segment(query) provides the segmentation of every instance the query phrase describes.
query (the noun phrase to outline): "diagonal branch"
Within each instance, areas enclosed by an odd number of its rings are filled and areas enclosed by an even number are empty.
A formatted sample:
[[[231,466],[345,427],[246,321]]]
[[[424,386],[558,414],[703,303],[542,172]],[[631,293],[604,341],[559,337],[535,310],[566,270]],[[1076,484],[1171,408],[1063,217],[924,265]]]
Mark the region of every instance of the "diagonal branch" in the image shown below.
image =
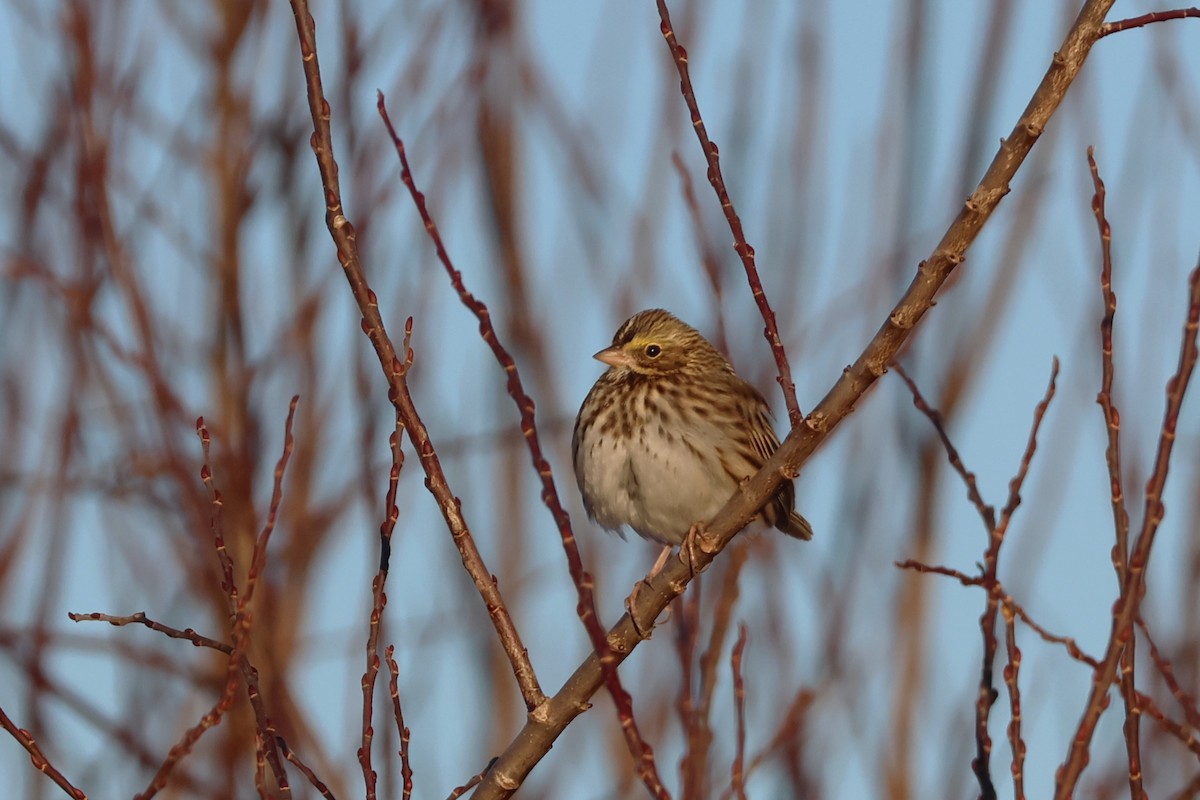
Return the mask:
[[[557,524],[569,572],[578,593],[577,612],[592,645],[605,667],[605,683],[613,699],[627,746],[643,781],[655,797],[664,798],[665,794],[650,745],[645,742],[635,720],[631,695],[621,685],[595,605],[593,576],[584,568],[569,516],[559,497],[550,465],[543,452],[536,422],[534,401],[525,390],[514,359],[500,340],[487,305],[468,290],[459,271],[454,266],[422,192],[418,189],[408,161],[405,145],[396,132],[387,111],[383,94],[378,92],[377,108],[392,140],[401,168],[401,179],[408,190],[437,255],[461,301],[477,317],[481,336],[507,376],[507,391],[517,405],[521,421],[521,428],[534,468],[542,483],[542,499]]]
[[[1004,140],[983,178],[929,258],[922,262],[910,285],[872,340],[803,423],[793,429],[770,460],[732,498],[708,524],[706,534],[699,538],[694,565],[675,558],[639,595],[637,604],[609,632],[609,643],[617,660],[624,660],[661,613],[756,514],[784,481],[796,477],[801,466],[881,376],[932,304],[939,289],[957,266],[1002,198],[1008,193],[1010,181],[1035,144],[1085,62],[1105,16],[1115,0],[1087,0],[1010,136]],[[594,655],[583,662],[543,709],[545,713],[527,724],[492,767],[474,795],[476,800],[510,797],[568,724],[587,708],[587,701],[602,685],[602,668]]]

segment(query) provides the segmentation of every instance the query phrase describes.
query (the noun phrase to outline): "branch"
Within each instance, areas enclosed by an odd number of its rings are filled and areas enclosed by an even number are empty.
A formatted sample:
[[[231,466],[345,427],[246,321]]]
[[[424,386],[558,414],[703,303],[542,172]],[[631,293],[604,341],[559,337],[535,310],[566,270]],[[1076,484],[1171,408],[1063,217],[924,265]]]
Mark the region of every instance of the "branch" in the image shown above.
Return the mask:
[[[1119,412],[1112,401],[1112,388],[1115,372],[1113,357],[1113,328],[1117,299],[1112,287],[1112,231],[1105,212],[1106,191],[1094,157],[1094,147],[1088,147],[1087,158],[1094,188],[1092,208],[1097,224],[1102,256],[1100,282],[1104,311],[1100,324],[1100,343],[1102,367],[1101,389],[1096,397],[1104,418],[1107,437],[1106,453],[1115,536],[1115,545],[1110,552],[1119,588],[1123,582],[1128,568],[1128,547],[1129,519],[1122,488],[1119,440],[1120,424]],[[1140,765],[1140,712],[1137,708],[1135,671],[1136,663],[1136,638],[1131,636],[1122,655],[1120,687],[1125,711],[1124,736],[1129,767],[1131,798],[1145,798]]]
[[[1055,800],[1065,800],[1072,796],[1079,778],[1087,763],[1090,744],[1097,723],[1107,704],[1107,693],[1126,645],[1133,635],[1133,626],[1145,588],[1145,574],[1154,540],[1165,511],[1161,498],[1166,481],[1180,409],[1197,360],[1197,331],[1200,326],[1200,265],[1189,277],[1189,302],[1184,326],[1177,370],[1167,383],[1166,402],[1153,471],[1146,487],[1142,526],[1131,552],[1127,571],[1122,582],[1120,595],[1114,606],[1112,626],[1104,659],[1095,671],[1087,703],[1071,744],[1067,758],[1058,771]]]
[[[709,137],[701,115],[689,74],[687,52],[677,41],[665,0],[656,0],[661,21],[661,30],[680,76],[680,89],[691,116],[691,121],[708,165],[707,176],[716,193],[734,240],[734,248],[742,263],[751,291],[765,324],[764,334],[771,348],[779,372],[778,381],[784,395],[791,429],[801,424],[802,416],[797,400],[789,363],[779,335],[774,313],[763,289],[756,265],[754,248],[747,243],[741,221],[726,188],[720,167],[718,146]]]
[[[314,129],[311,142],[323,185],[326,207],[326,223],[337,250],[337,256],[362,316],[361,325],[375,352],[389,386],[389,399],[403,423],[426,476],[426,486],[436,500],[462,561],[483,601],[518,683],[528,711],[537,708],[545,699],[528,655],[495,579],[481,556],[463,516],[460,501],[451,490],[426,427],[416,409],[408,387],[402,363],[388,334],[374,293],[368,285],[358,251],[356,230],[344,214],[336,159],[333,152],[329,105],[324,95],[317,52],[315,25],[306,0],[291,0],[299,41],[310,112]]]
[[[486,304],[474,296],[466,287],[461,274],[454,266],[422,193],[418,189],[408,161],[404,144],[396,132],[389,117],[382,92],[377,92],[377,108],[391,138],[400,164],[402,181],[409,191],[427,233],[459,299],[477,318],[481,335],[507,376],[507,391],[516,403],[520,417],[522,430],[534,468],[542,483],[542,500],[556,522],[578,599],[576,610],[593,648],[605,666],[605,683],[613,699],[629,751],[647,788],[657,797],[666,798],[651,747],[643,740],[634,717],[632,699],[619,680],[595,604],[593,578],[584,568],[568,514],[559,498],[550,465],[543,452],[536,422],[534,401],[525,390],[514,359],[500,341]]]
[[[78,800],[87,800],[87,796],[84,792],[73,785],[58,769],[53,766],[42,752],[36,741],[30,732],[17,726],[0,707],[0,726],[9,733],[29,753],[34,768],[51,779],[69,796]]]
[[[191,628],[180,630],[164,625],[147,617],[143,611],[125,616],[116,616],[98,612],[83,613],[69,612],[67,617],[75,622],[102,621],[118,627],[134,624],[140,624],[159,632],[171,638],[187,640],[197,647],[206,647],[217,650],[227,655],[232,655],[233,648],[227,644],[202,635]]]
[[[1100,37],[1106,36],[1128,30],[1145,26],[1153,23],[1186,18],[1200,18],[1200,8],[1190,8],[1166,11],[1152,12],[1140,16],[1117,21],[1103,25],[1100,31]]]

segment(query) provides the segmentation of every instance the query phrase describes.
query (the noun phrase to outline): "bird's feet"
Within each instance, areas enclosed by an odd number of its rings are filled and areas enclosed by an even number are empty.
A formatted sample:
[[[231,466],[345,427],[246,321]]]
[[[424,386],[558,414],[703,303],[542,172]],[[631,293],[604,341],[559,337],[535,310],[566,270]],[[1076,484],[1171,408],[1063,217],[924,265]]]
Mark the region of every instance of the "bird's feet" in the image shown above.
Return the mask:
[[[639,636],[644,639],[649,638],[649,631],[642,628],[634,612],[639,594],[644,586],[648,588],[650,581],[659,575],[665,566],[673,549],[672,545],[666,545],[660,553],[656,561],[647,575],[635,585],[625,604],[626,609]]]
[[[705,534],[705,526],[701,523],[696,523],[691,526],[680,547],[680,557],[689,568],[693,580],[699,571],[696,567],[697,561],[697,552],[702,549],[699,539]],[[683,559],[685,552],[687,557]]]

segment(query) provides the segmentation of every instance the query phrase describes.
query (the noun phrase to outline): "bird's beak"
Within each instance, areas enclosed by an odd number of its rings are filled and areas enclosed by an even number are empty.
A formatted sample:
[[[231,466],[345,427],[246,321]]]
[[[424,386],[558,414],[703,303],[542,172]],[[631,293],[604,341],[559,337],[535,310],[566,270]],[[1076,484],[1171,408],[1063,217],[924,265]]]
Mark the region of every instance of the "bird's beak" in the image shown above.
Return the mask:
[[[616,347],[609,347],[594,354],[594,358],[612,367],[621,368],[626,368],[630,367],[632,362],[627,352],[620,348]]]

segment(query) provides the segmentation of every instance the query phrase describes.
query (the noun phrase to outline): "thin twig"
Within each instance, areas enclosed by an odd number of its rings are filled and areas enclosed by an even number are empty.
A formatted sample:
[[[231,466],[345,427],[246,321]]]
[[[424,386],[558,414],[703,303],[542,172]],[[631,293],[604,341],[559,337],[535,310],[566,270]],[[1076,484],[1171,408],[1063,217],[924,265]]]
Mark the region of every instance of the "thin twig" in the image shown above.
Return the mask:
[[[998,597],[1002,607],[1010,609],[1014,615],[1038,634],[1040,638],[1049,643],[1062,645],[1067,651],[1070,657],[1095,669],[1099,666],[1099,660],[1083,651],[1072,637],[1062,636],[1051,633],[1033,620],[1024,609],[1010,595],[1006,594],[1002,585],[998,580],[992,583],[989,591]],[[893,562],[896,567],[921,573],[942,575],[959,581],[963,586],[986,588],[983,576],[971,576],[959,570],[942,566],[926,564],[909,559],[902,562]]]
[[[1200,710],[1197,706],[1196,698],[1182,687],[1177,678],[1170,660],[1161,653],[1144,620],[1139,616],[1137,623],[1143,634],[1149,647],[1149,653],[1151,660],[1155,665],[1171,693],[1182,709],[1189,725],[1200,732]]]
[[[451,535],[452,540],[483,602],[519,685],[527,709],[537,708],[545,699],[529,657],[496,581],[484,561],[462,514],[461,503],[450,488],[427,429],[416,409],[403,372],[403,364],[386,329],[376,296],[367,282],[358,251],[356,230],[344,213],[336,158],[333,153],[329,104],[324,95],[317,51],[315,26],[307,0],[291,0],[305,76],[308,104],[314,129],[311,142],[321,178],[326,206],[326,223],[337,250],[337,256],[362,317],[361,325],[375,352],[389,387],[389,399],[404,422],[406,431],[426,475],[426,486],[436,500]]]
[[[191,628],[181,630],[167,626],[149,618],[142,612],[124,616],[116,616],[98,612],[83,613],[69,612],[67,617],[75,622],[102,621],[118,627],[134,624],[139,624],[161,633],[171,638],[187,640],[197,647],[208,647],[228,655],[232,654],[233,648],[226,643],[201,635]]]
[[[245,590],[240,600],[239,606],[242,610],[247,608],[252,599],[258,578],[264,568],[269,540],[274,528],[279,506],[282,501],[282,483],[286,469],[294,448],[293,422],[300,397],[295,394],[291,399],[285,425],[284,449],[275,467],[272,495],[266,521],[256,539],[250,566],[247,576]]]
[[[1122,489],[1119,441],[1120,414],[1112,401],[1112,387],[1115,374],[1113,355],[1113,326],[1118,301],[1112,287],[1112,230],[1105,211],[1106,190],[1094,156],[1094,147],[1088,147],[1087,158],[1094,188],[1091,206],[1097,224],[1102,254],[1100,276],[1100,287],[1105,310],[1100,323],[1100,344],[1102,367],[1101,387],[1097,397],[1104,419],[1107,434],[1106,463],[1108,468],[1115,537],[1116,541],[1111,553],[1118,587],[1122,586],[1127,574],[1129,520]],[[1140,765],[1140,714],[1136,701],[1136,637],[1130,636],[1121,658],[1120,683],[1125,713],[1124,729],[1131,796],[1132,800],[1143,800],[1145,796]]]
[[[226,668],[226,679],[220,698],[201,718],[195,725],[186,731],[178,742],[172,747],[152,778],[146,789],[135,796],[133,800],[149,800],[165,787],[171,774],[184,757],[190,754],[197,741],[209,730],[217,726],[222,720],[235,700],[244,652],[240,651],[233,651]]]
[[[1010,772],[1012,776],[1014,793],[1014,800],[1024,800],[1024,762],[1026,751],[1026,746],[1021,734],[1022,715],[1020,702],[1019,673],[1022,656],[1019,648],[1016,643],[1015,614],[1011,607],[1005,603],[1003,610],[1006,633],[1006,649],[1008,661],[1003,670],[1004,681],[1009,694],[1010,718],[1008,734],[1012,755]]]
[[[492,759],[486,767],[464,784],[454,789],[448,796],[447,800],[455,800],[463,795],[472,788],[481,783],[485,777],[489,775],[497,759]]]
[[[999,585],[998,574],[999,556],[1011,518],[1020,503],[1020,492],[1036,451],[1038,433],[1056,389],[1059,363],[1055,357],[1046,393],[1036,407],[1029,437],[1016,474],[1010,482],[1009,496],[998,521],[993,507],[985,502],[978,490],[974,474],[967,469],[945,430],[940,412],[928,405],[915,383],[896,361],[893,366],[908,386],[914,398],[914,405],[929,418],[941,440],[951,463],[967,486],[968,496],[982,517],[988,532],[988,543],[978,584],[988,590],[984,609],[980,618],[980,627],[983,643],[979,686],[975,704],[975,726],[976,754],[971,765],[980,786],[981,797],[985,800],[994,800],[996,792],[990,769],[992,742],[989,731],[990,710],[997,697],[994,675],[994,666],[998,645],[996,629],[1002,595],[991,588]]]
[[[661,30],[681,80],[680,90],[691,116],[691,120],[708,167],[707,176],[716,193],[734,240],[733,246],[741,261],[753,296],[765,324],[764,334],[770,346],[778,368],[778,381],[784,396],[791,428],[798,426],[802,420],[787,355],[780,338],[774,312],[767,298],[756,266],[754,249],[746,240],[741,220],[734,207],[721,173],[718,146],[709,138],[690,78],[687,52],[677,40],[665,0],[656,0],[661,23]]]
[[[995,508],[984,501],[979,491],[975,474],[966,468],[957,450],[952,443],[945,429],[941,413],[928,404],[915,382],[907,373],[899,361],[893,361],[891,366],[906,384],[913,397],[913,405],[929,419],[940,439],[947,454],[950,464],[960,476],[967,488],[968,498],[980,514],[989,533],[996,528]]]
[[[1188,8],[1165,11],[1153,12],[1135,17],[1107,23],[1101,27],[1099,36],[1102,37],[1128,30],[1145,26],[1154,23],[1187,18],[1200,18],[1200,8]]]
[[[543,452],[535,416],[535,404],[524,388],[515,360],[500,341],[487,306],[466,288],[461,272],[454,267],[424,195],[417,187],[407,157],[405,145],[396,132],[387,111],[383,92],[377,92],[377,109],[389,133],[400,164],[402,181],[409,191],[427,233],[459,299],[477,317],[481,336],[507,376],[507,391],[516,403],[521,421],[521,426],[534,468],[542,483],[542,499],[556,523],[578,599],[577,612],[592,645],[605,668],[605,682],[614,702],[627,746],[643,781],[656,798],[666,797],[650,745],[643,740],[634,715],[632,699],[620,682],[595,603],[593,577],[584,568],[569,516],[559,497],[550,465]]]
[[[307,766],[289,746],[286,741],[281,736],[277,738],[277,744],[285,759],[297,767],[310,783],[325,800],[337,800],[324,782],[320,780],[311,768]]]
[[[262,700],[258,679],[258,673],[248,658],[249,638],[252,620],[251,611],[241,601],[234,577],[234,566],[225,544],[224,533],[223,498],[214,480],[211,465],[211,435],[202,416],[196,422],[197,434],[201,441],[203,457],[200,474],[202,481],[209,492],[211,505],[210,522],[214,545],[222,572],[222,587],[230,614],[231,636],[233,651],[230,662],[238,664],[256,723],[255,735],[260,744],[259,756],[269,765],[281,797],[287,800],[292,797],[286,771],[276,741],[276,732]],[[293,416],[290,411],[286,424],[285,439],[290,438]]]
[[[18,727],[0,707],[0,724],[29,754],[34,768],[48,777],[68,795],[76,800],[87,800],[87,795],[71,783],[58,769],[53,766],[41,750],[32,734],[27,730]]]
[[[410,729],[405,725],[399,694],[399,668],[394,656],[394,645],[389,645],[386,649],[385,654],[390,676],[389,681],[389,689],[393,706],[393,710],[400,742],[399,754],[401,762],[402,792],[402,800],[410,800],[413,787],[413,774],[409,757]]]
[[[1104,659],[1094,673],[1088,700],[1070,746],[1067,758],[1057,772],[1055,800],[1066,800],[1074,795],[1076,784],[1089,759],[1090,743],[1100,717],[1107,706],[1107,695],[1126,644],[1132,636],[1132,627],[1145,591],[1144,578],[1155,537],[1165,512],[1162,495],[1166,482],[1181,405],[1197,361],[1197,331],[1200,326],[1200,265],[1189,276],[1189,298],[1177,369],[1167,384],[1165,409],[1152,473],[1147,483],[1142,525],[1131,551],[1128,567],[1118,600],[1114,605],[1112,624]]]

